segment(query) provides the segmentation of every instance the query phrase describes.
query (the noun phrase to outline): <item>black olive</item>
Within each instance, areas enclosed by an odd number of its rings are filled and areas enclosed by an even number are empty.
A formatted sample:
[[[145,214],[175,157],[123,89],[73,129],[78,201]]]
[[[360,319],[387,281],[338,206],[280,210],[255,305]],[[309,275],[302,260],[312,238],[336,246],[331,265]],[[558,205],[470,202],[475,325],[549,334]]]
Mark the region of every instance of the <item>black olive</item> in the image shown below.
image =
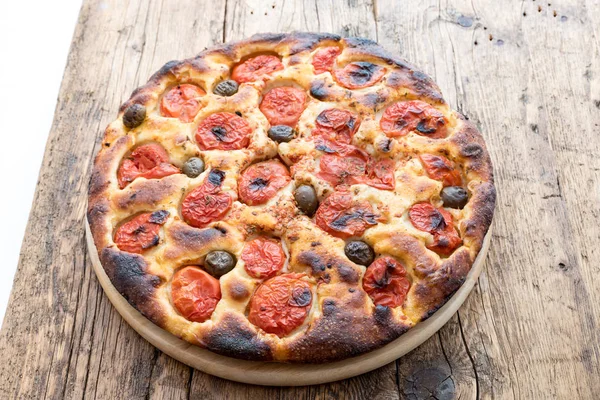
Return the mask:
[[[219,250],[215,250],[217,251],[212,251],[207,254],[205,260],[204,267],[207,272],[216,278],[219,278],[233,269],[236,263],[235,255],[234,257],[230,252]]]
[[[146,117],[146,108],[139,104],[133,104],[127,108],[123,116],[123,123],[128,129],[132,129],[142,124]]]
[[[373,262],[375,254],[372,248],[366,243],[362,241],[357,240],[353,240],[348,242],[345,246],[345,253],[348,258],[353,262],[360,265],[369,266]]]
[[[284,125],[277,125],[272,127],[268,131],[268,136],[273,140],[279,143],[284,142],[288,142],[295,138],[295,131],[291,127]]]
[[[182,169],[183,173],[189,177],[194,178],[200,175],[204,171],[205,167],[203,160],[197,157],[192,157],[185,162]]]
[[[213,92],[218,95],[228,97],[233,95],[237,93],[238,89],[238,84],[236,81],[232,80],[226,80],[221,82],[214,88]]]
[[[310,217],[314,214],[318,206],[318,201],[316,193],[313,187],[308,185],[302,185],[297,187],[294,193],[295,199],[299,208],[302,212]]]
[[[467,191],[463,188],[459,186],[452,186],[443,188],[441,195],[444,207],[460,209],[464,208],[468,201],[468,195]]]

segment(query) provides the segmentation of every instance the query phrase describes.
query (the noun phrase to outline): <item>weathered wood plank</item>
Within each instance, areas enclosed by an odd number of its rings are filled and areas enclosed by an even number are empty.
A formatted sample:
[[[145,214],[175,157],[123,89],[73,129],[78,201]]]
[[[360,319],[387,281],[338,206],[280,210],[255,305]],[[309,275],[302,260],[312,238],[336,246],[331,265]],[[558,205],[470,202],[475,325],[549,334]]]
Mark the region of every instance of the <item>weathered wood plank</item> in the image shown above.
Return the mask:
[[[220,0],[201,5],[193,1],[133,1],[126,4],[115,1],[86,0],[81,10],[60,95],[9,305],[0,338],[0,398],[249,398],[519,398],[593,398],[600,389],[599,307],[600,293],[598,254],[600,203],[600,140],[597,134],[600,124],[600,4],[589,0],[495,2],[488,0],[441,2],[398,2],[390,0],[331,2],[301,0],[281,2]],[[421,67],[435,78],[449,102],[477,123],[486,137],[495,166],[499,193],[492,247],[478,285],[459,313],[440,332],[411,354],[374,372],[345,381],[305,388],[268,388],[239,384],[208,376],[167,357],[143,340],[121,319],[101,291],[87,259],[82,226],[89,169],[100,135],[123,99],[166,61],[187,57],[212,44],[246,37],[256,32],[295,30],[325,31],[372,38]]]
[[[594,101],[597,97],[598,43],[594,35],[590,36],[591,14],[598,16],[598,5],[588,3],[588,9],[575,1],[552,5],[540,2],[492,2],[480,1],[426,2],[420,7],[410,7],[391,1],[378,1],[379,8],[394,11],[382,14],[378,24],[380,41],[401,51],[408,58],[433,75],[452,105],[463,111],[482,128],[494,160],[499,193],[493,242],[487,267],[480,279],[480,285],[459,312],[461,335],[447,335],[452,323],[440,332],[444,350],[465,348],[476,373],[476,391],[482,397],[544,397],[569,398],[575,388],[580,398],[592,398],[598,383],[598,284],[591,279],[597,268],[592,253],[600,231],[593,217],[598,215],[598,140],[592,138],[598,119]],[[427,345],[416,350],[409,358],[421,356],[444,372],[445,361]]]

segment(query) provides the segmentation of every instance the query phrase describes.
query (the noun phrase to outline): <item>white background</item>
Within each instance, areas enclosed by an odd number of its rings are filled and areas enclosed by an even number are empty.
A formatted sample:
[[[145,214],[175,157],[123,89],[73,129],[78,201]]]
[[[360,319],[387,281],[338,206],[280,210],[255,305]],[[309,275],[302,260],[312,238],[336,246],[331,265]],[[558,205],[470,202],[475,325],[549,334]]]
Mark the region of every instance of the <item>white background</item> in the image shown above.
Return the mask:
[[[2,217],[0,231],[0,320],[3,319],[19,257],[20,249],[34,193],[48,134],[52,123],[58,93],[74,29],[82,0],[46,0],[12,1],[0,1],[0,158],[0,213]]]

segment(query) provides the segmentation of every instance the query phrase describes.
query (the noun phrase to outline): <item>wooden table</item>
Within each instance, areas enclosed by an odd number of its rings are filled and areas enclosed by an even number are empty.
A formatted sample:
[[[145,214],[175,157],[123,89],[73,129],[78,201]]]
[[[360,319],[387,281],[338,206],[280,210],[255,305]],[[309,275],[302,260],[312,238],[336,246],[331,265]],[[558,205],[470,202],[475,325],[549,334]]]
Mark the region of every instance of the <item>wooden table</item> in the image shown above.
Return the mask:
[[[452,1],[334,0],[269,2],[256,0],[154,1],[85,0],[76,28],[8,308],[0,336],[0,398],[197,398],[357,398],[597,398],[600,391],[600,269],[598,243],[600,236],[600,5],[595,0],[532,1],[462,0]],[[140,338],[113,309],[95,278],[86,252],[83,223],[89,173],[104,127],[116,116],[119,104],[167,60],[188,57],[213,44],[249,36],[257,31],[325,31],[371,38],[423,68],[437,80],[450,104],[476,122],[485,136],[494,162],[499,195],[489,259],[477,286],[457,315],[437,334],[412,353],[372,373],[328,385],[300,388],[267,388],[234,383],[206,375],[169,358]],[[43,79],[43,62],[40,58],[40,76],[12,79]]]

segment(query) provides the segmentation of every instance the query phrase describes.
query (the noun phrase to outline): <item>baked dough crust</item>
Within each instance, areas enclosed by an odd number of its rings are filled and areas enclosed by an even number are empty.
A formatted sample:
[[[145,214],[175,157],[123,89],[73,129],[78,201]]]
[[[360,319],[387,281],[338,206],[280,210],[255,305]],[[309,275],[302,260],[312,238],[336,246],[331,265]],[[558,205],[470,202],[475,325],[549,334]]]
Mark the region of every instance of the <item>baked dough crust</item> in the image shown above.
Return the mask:
[[[113,285],[132,305],[155,324],[185,340],[224,355],[245,359],[319,363],[346,358],[372,350],[392,341],[439,309],[464,282],[491,224],[495,202],[492,165],[481,134],[465,117],[448,107],[434,81],[401,58],[394,57],[370,40],[315,33],[259,34],[245,40],[217,46],[187,60],[168,62],[121,106],[118,118],[107,127],[92,173],[89,191],[88,219],[100,260]],[[397,160],[395,191],[385,191],[361,184],[351,186],[354,197],[367,200],[388,219],[367,230],[362,239],[371,245],[377,254],[395,256],[406,268],[412,284],[404,304],[393,309],[375,305],[361,287],[365,267],[353,263],[344,255],[344,241],[322,231],[310,219],[298,212],[292,195],[295,184],[312,183],[321,199],[333,190],[329,184],[315,176],[315,161],[319,155],[307,138],[319,112],[328,107],[347,108],[360,115],[362,123],[352,142],[373,154],[385,154]],[[289,255],[285,271],[306,273],[313,289],[313,303],[304,324],[285,337],[268,334],[251,324],[246,317],[249,300],[261,281],[248,276],[239,257],[245,242],[261,231],[280,237]],[[422,153],[443,154],[460,167],[471,197],[463,210],[451,210],[464,244],[445,259],[425,247],[431,236],[414,228],[406,217],[409,206],[423,200],[440,206],[441,183],[429,178],[415,155]],[[238,262],[232,271],[220,278],[222,298],[210,319],[202,323],[188,321],[172,306],[169,283],[175,270],[185,265],[201,265],[207,252],[219,249],[236,254]],[[418,99],[433,105],[448,118],[449,134],[446,139],[431,139],[413,134],[390,140],[377,128],[382,111],[395,101]],[[202,155],[207,170],[194,180],[181,173],[158,179],[139,178],[121,190],[116,177],[121,161],[133,147],[146,142],[157,142],[168,151],[171,163],[180,168],[189,157]],[[267,137],[268,122],[258,107],[263,92],[282,83],[304,88],[310,97],[298,124],[299,138],[279,146]],[[191,227],[182,220],[179,206],[184,195],[200,184],[213,167],[227,172],[222,189],[233,196],[234,204],[227,217],[202,229]],[[248,165],[278,155],[287,163],[295,162],[292,182],[265,205],[251,207],[237,201],[237,177]],[[247,149],[231,151],[201,151],[193,139],[199,120],[217,111],[241,112],[254,131]],[[336,84],[329,72],[315,75],[310,60],[316,49],[338,45],[342,51],[336,62],[367,61],[386,67],[386,77],[371,87],[351,91]],[[116,226],[133,215],[160,209],[170,211],[170,218],[161,230],[161,243],[141,255],[119,251],[112,238]],[[218,97],[211,90],[222,79],[228,79],[232,67],[247,57],[262,53],[278,54],[286,68],[261,81],[242,84],[234,97]],[[202,108],[192,124],[160,116],[159,105],[162,94],[179,83],[193,83],[208,92],[201,100]],[[129,131],[121,120],[125,109],[136,102],[147,108],[147,118],[142,125]]]

